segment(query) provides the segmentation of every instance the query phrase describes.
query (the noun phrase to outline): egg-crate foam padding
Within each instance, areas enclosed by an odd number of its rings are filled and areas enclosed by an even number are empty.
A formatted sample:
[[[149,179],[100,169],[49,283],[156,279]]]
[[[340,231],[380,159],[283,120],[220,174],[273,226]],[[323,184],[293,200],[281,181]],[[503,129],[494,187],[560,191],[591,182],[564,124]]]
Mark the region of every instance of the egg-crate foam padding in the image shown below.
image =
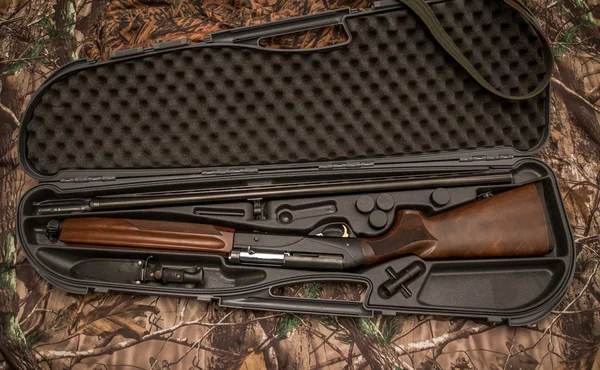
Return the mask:
[[[44,86],[26,126],[27,157],[36,171],[49,175],[65,169],[158,168],[250,165],[342,160],[502,146],[528,151],[541,142],[546,124],[547,92],[524,101],[505,100],[483,89],[439,46],[419,19],[406,9],[346,19],[353,40],[348,45],[327,51],[313,52],[275,51],[229,46],[202,47],[151,55],[140,58],[90,66]],[[533,29],[516,11],[497,0],[454,0],[431,5],[444,28],[481,75],[503,92],[520,95],[533,90],[545,75],[541,42]]]

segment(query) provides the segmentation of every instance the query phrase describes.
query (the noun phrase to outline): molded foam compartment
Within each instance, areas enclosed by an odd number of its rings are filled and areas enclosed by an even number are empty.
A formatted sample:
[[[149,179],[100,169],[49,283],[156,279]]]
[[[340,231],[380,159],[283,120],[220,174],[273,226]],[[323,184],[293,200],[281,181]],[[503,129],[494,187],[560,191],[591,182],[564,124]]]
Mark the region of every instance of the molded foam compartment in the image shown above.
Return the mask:
[[[29,107],[24,126],[28,162],[36,173],[48,175],[67,169],[166,168],[228,166],[297,163],[367,158],[504,146],[527,151],[541,143],[548,123],[546,115],[547,92],[525,101],[505,100],[485,91],[439,46],[419,20],[408,11],[402,9],[376,14],[366,14],[346,19],[353,41],[345,46],[327,50],[289,51],[247,48],[240,46],[199,45],[135,58],[88,65],[46,84]],[[454,0],[433,4],[432,8],[449,34],[479,72],[497,88],[510,94],[523,94],[535,88],[544,76],[545,66],[541,56],[541,43],[534,31],[517,12],[495,0]]]

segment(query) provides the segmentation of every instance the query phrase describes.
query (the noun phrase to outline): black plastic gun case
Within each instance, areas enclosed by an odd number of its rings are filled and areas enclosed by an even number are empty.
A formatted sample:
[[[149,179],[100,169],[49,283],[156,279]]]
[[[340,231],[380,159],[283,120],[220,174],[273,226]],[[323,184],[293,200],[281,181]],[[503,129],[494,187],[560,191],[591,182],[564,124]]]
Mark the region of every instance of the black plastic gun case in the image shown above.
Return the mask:
[[[531,157],[548,140],[550,93],[547,83],[552,65],[548,47],[530,13],[518,2],[495,0],[456,0],[402,3],[388,0],[376,3],[370,13],[344,9],[211,34],[203,43],[191,44],[186,40],[116,52],[107,62],[77,61],[58,70],[38,89],[23,117],[19,141],[20,161],[27,174],[41,181],[21,198],[18,211],[18,234],[28,259],[44,278],[62,289],[75,293],[116,291],[194,297],[229,307],[335,315],[368,316],[375,314],[417,313],[475,317],[517,325],[532,323],[544,317],[559,303],[574,273],[575,247],[555,177],[549,166]],[[207,224],[244,231],[250,255],[250,244],[270,234],[303,237],[376,238],[394,228],[398,210],[417,210],[428,216],[450,212],[465,204],[478,204],[533,183],[541,196],[550,247],[545,255],[425,259],[411,253],[342,271],[304,268],[282,268],[275,263],[237,264],[220,253],[64,243],[47,231],[66,220],[94,217]],[[275,49],[262,46],[261,39],[335,25],[348,34],[347,42],[322,48],[301,50]],[[276,296],[274,289],[291,284],[311,282],[357,283],[366,287],[362,302]],[[525,226],[500,231],[527,246],[529,229]],[[173,275],[168,280],[148,279],[148,265]],[[487,230],[454,230],[467,240]],[[173,196],[178,202],[153,202]],[[503,215],[501,207],[486,211]],[[260,252],[261,241],[251,246]],[[118,207],[125,199],[131,206]]]

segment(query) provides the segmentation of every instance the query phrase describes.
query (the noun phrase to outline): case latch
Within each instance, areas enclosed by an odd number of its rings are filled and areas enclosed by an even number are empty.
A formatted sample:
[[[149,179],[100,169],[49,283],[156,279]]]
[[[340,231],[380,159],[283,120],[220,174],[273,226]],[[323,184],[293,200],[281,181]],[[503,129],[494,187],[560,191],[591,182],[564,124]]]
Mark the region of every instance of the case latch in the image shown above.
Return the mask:
[[[144,48],[142,47],[135,47],[137,48],[133,48],[122,50],[111,51],[109,55],[109,59],[111,60],[128,57],[135,55],[140,54],[144,52]]]
[[[184,46],[190,45],[190,41],[186,38],[181,39],[171,40],[152,44],[152,48],[155,50],[161,50],[179,47]]]

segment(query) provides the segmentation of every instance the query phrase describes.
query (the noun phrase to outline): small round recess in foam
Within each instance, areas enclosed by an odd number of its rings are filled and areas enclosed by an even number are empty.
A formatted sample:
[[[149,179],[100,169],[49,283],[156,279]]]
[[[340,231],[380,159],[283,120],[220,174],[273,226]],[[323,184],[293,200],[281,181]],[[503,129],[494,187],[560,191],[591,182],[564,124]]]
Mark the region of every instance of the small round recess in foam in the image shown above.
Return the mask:
[[[153,168],[196,167],[284,163],[350,159],[500,146],[528,150],[540,142],[545,126],[545,93],[527,101],[506,101],[485,91],[436,43],[422,24],[409,12],[401,10],[377,15],[369,15],[347,20],[353,41],[348,46],[325,52],[278,52],[229,47],[209,47],[178,51],[91,67],[46,86],[27,126],[28,158],[40,174],[53,174],[62,169]],[[541,45],[534,32],[517,13],[496,0],[453,0],[432,6],[449,34],[481,74],[504,92],[522,94],[534,88],[544,76]]]

